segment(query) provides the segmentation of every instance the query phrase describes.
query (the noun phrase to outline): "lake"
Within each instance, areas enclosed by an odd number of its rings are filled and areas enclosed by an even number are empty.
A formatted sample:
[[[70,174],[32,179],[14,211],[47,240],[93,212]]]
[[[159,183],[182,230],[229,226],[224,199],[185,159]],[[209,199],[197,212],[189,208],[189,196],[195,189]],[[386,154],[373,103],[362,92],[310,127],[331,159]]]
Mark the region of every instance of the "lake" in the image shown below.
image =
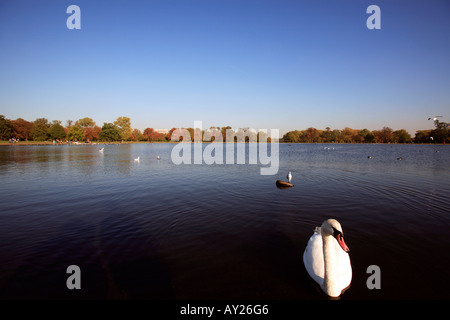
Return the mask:
[[[279,144],[279,172],[275,175],[260,175],[260,165],[250,164],[187,164],[175,165],[171,159],[172,144],[145,144],[104,145],[104,153],[98,152],[102,145],[0,146],[0,299],[29,299],[257,299],[268,300],[327,299],[303,267],[302,255],[313,229],[328,218],[336,218],[342,225],[353,268],[353,283],[340,299],[449,299],[450,203],[450,147],[443,145]],[[81,270],[81,290],[67,290],[68,265],[78,265]],[[381,289],[368,289],[366,282],[369,276],[366,269],[371,265],[380,266]],[[276,179],[286,180],[287,171],[292,171],[294,188],[278,189],[275,184]],[[132,161],[139,156],[140,162]]]

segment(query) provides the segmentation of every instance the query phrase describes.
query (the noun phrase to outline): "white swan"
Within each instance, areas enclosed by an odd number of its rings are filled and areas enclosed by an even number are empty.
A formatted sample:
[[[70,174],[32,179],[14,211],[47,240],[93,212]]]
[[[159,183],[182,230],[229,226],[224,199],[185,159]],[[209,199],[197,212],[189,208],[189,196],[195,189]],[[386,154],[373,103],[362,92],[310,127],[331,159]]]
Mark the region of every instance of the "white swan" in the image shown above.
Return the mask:
[[[352,277],[352,271],[349,254],[348,253],[349,249],[344,241],[342,228],[339,222],[333,219],[329,219],[324,221],[321,227],[316,227],[313,234],[309,240],[303,255],[303,262],[308,273],[321,287],[326,294],[332,297],[337,297],[350,285]]]
[[[140,156],[138,156],[138,157],[134,159],[134,161],[139,162],[140,160]]]
[[[104,151],[104,147],[102,147],[99,151],[99,152],[103,152]]]
[[[286,178],[287,178],[289,183],[291,183],[292,177],[292,175],[290,171],[289,172]]]

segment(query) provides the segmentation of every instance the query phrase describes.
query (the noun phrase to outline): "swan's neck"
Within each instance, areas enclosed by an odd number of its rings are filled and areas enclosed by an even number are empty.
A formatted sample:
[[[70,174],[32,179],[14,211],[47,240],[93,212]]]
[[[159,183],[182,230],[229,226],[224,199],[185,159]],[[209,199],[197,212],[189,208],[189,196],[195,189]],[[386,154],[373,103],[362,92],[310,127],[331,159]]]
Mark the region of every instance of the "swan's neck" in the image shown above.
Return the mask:
[[[341,293],[336,284],[337,283],[336,264],[336,255],[335,246],[333,242],[334,238],[330,235],[326,235],[322,234],[323,245],[324,263],[324,281],[322,285],[323,290],[331,297],[338,297]]]

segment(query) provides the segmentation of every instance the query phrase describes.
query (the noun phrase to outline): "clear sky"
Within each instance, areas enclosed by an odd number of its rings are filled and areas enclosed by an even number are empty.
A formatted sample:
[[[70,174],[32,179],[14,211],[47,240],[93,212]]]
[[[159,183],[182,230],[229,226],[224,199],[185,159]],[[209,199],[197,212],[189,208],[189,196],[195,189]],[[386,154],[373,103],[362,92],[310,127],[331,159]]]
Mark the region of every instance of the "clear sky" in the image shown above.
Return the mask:
[[[202,120],[204,128],[213,125],[267,129],[278,128],[282,134],[290,130],[312,127],[319,129],[367,128],[373,130],[388,126],[395,130],[403,128],[413,134],[416,130],[433,128],[430,116],[443,115],[442,121],[450,122],[450,1],[442,0],[326,0],[182,0],[112,1],[56,0],[52,1],[0,0],[0,113],[11,119],[21,117],[29,121],[42,117],[63,121],[91,117],[100,126],[121,116],[130,116],[134,128],[192,127],[195,120]],[[81,30],[70,30],[66,27],[67,7],[73,3],[81,8]],[[381,8],[381,30],[370,30],[366,27],[367,7],[374,4]]]

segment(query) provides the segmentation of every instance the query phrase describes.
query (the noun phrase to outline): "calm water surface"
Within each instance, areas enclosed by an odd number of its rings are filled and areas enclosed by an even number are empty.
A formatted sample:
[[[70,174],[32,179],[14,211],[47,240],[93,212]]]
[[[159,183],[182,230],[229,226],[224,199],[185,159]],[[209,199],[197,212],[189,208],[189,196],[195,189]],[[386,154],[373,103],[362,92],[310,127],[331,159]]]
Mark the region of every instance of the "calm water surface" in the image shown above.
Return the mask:
[[[450,147],[434,145],[366,145],[280,144],[280,170],[276,176],[260,176],[260,165],[174,165],[169,157],[174,144],[105,145],[104,153],[99,152],[100,146],[0,146],[0,298],[92,298],[137,299],[327,299],[304,270],[302,254],[314,228],[330,217],[338,219],[343,227],[353,267],[353,283],[340,299],[449,299],[450,267]],[[81,268],[83,290],[71,291],[66,288],[66,268],[73,263]],[[368,265],[378,265],[381,270],[381,290],[369,290],[366,285]],[[284,179],[288,171],[292,171],[295,187],[281,191],[275,185],[276,179]],[[132,161],[137,155],[142,159],[139,163]]]

